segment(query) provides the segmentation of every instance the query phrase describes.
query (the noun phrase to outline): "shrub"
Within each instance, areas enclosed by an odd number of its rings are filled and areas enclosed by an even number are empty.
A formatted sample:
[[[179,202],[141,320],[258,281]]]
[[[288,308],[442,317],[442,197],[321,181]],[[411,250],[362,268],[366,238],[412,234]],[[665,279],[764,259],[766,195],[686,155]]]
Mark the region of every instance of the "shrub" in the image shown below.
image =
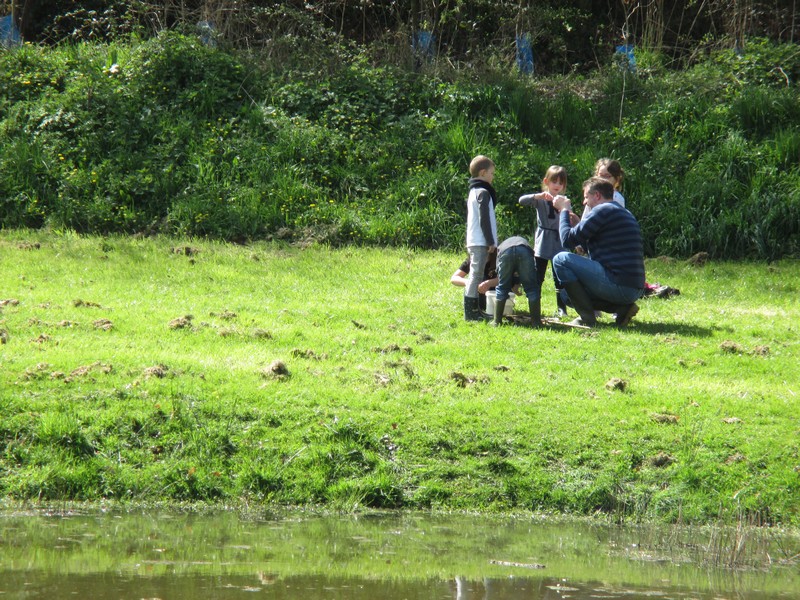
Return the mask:
[[[566,165],[570,176],[568,192],[580,207],[580,185],[601,155],[620,159],[627,173],[624,191],[628,204],[641,223],[648,253],[686,255],[703,249],[717,256],[777,258],[798,247],[796,231],[779,220],[795,218],[794,185],[799,167],[800,134],[787,124],[797,120],[800,110],[795,87],[775,84],[773,71],[792,73],[796,59],[790,48],[754,42],[740,58],[721,52],[683,72],[650,73],[641,77],[604,67],[594,77],[533,80],[502,72],[487,73],[479,82],[456,70],[409,71],[372,64],[354,53],[337,65],[299,60],[257,65],[241,53],[206,45],[194,36],[167,32],[146,41],[115,45],[81,44],[47,50],[28,46],[1,54],[0,123],[0,223],[6,227],[53,227],[100,233],[164,232],[237,240],[279,237],[335,244],[398,244],[419,247],[462,247],[468,160],[482,152],[497,162],[498,220],[501,236],[533,232],[533,215],[517,206],[517,196],[537,190],[549,164]]]

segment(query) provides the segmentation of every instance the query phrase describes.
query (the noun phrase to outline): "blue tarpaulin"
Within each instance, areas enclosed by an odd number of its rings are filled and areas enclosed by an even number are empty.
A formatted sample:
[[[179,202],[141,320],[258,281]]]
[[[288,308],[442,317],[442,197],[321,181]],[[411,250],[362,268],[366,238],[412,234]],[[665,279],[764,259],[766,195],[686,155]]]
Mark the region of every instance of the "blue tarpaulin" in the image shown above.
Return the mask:
[[[534,62],[531,41],[528,33],[516,36],[516,60],[519,71],[525,74],[534,74]]]
[[[621,67],[635,73],[636,71],[636,64],[633,45],[625,44],[627,45],[621,45],[616,47],[616,54],[619,55],[619,63]]]
[[[432,59],[435,54],[435,37],[433,33],[428,31],[416,31],[413,36],[412,41],[412,46],[415,52],[426,59]]]
[[[10,15],[8,16],[0,17],[0,46],[7,47],[11,47],[20,44],[21,40],[19,31],[13,19]]]
[[[207,46],[216,48],[217,44],[215,27],[213,23],[209,21],[201,21],[196,25],[199,32],[201,41]]]

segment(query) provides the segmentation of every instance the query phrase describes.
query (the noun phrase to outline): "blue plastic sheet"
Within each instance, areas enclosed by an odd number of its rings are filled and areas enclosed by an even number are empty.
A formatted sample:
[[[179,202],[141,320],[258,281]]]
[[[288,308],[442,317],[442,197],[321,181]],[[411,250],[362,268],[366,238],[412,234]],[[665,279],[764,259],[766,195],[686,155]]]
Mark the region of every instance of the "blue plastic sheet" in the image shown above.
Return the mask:
[[[621,67],[631,72],[636,72],[636,64],[633,45],[625,44],[627,45],[621,45],[616,47],[616,53],[619,59],[619,63]]]
[[[214,24],[209,21],[199,21],[197,27],[202,43],[210,47],[217,47],[216,32]]]
[[[20,33],[13,19],[11,15],[0,17],[0,46],[8,48],[21,44],[21,38]]]
[[[433,58],[435,54],[435,45],[436,39],[433,33],[428,31],[416,31],[412,39],[412,46],[415,53],[427,59]]]
[[[516,36],[516,59],[518,70],[524,74],[534,74],[534,62],[532,46],[529,34],[528,33]]]

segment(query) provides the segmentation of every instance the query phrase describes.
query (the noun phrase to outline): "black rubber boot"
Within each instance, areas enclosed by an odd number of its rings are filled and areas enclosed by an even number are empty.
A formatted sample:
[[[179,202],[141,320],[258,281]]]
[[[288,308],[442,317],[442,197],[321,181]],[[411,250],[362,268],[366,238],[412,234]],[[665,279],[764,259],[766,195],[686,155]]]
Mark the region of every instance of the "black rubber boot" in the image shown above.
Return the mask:
[[[530,323],[532,327],[542,327],[541,314],[541,298],[534,300],[528,300],[528,303],[530,315]]]
[[[499,326],[503,324],[504,311],[506,303],[506,300],[496,300],[495,304],[494,315],[492,320],[489,324],[494,327]]]
[[[479,298],[473,298],[464,296],[464,317],[466,321],[487,321],[490,317],[480,310]]]
[[[574,320],[571,324],[592,327],[596,326],[596,321],[593,304],[584,287],[579,281],[564,284],[564,288],[575,310],[578,314],[579,318]]]

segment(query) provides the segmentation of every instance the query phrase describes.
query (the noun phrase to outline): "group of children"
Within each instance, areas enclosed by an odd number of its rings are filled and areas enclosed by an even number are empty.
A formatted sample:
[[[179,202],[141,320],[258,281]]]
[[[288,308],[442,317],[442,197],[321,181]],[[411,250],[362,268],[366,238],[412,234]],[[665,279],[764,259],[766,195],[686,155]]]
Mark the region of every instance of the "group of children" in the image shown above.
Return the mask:
[[[548,265],[556,254],[565,250],[559,235],[559,214],[552,203],[555,198],[564,194],[567,186],[567,173],[565,168],[557,165],[551,166],[544,175],[541,192],[521,196],[518,204],[532,207],[536,215],[536,228],[533,248],[524,237],[515,236],[498,245],[495,215],[496,194],[492,185],[496,166],[489,157],[478,155],[470,162],[469,194],[467,200],[467,227],[466,244],[469,257],[451,277],[451,283],[465,287],[464,296],[464,318],[468,321],[483,321],[491,319],[491,325],[501,325],[506,302],[512,288],[522,283],[528,302],[532,326],[541,326],[541,289]],[[614,201],[624,207],[626,202],[620,190],[625,173],[618,160],[602,157],[595,165],[595,175],[611,182],[614,187]],[[553,270],[553,278],[556,291],[558,317],[567,317],[567,307],[560,292],[560,285]],[[484,313],[486,291],[495,288],[496,300],[493,318]],[[581,219],[575,215],[569,214],[573,224]],[[583,211],[582,219],[588,214],[588,208]]]

